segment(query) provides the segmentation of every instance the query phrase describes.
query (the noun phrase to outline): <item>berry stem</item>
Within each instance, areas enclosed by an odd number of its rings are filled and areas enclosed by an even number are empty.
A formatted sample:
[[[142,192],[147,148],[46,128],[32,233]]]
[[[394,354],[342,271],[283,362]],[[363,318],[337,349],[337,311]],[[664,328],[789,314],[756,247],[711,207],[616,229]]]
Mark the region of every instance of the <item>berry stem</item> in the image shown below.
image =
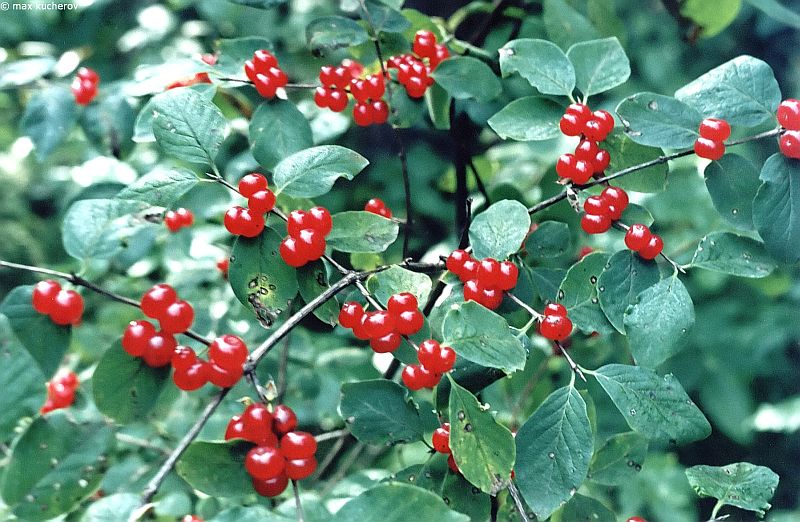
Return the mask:
[[[554,345],[558,348],[563,356],[564,356],[573,372],[579,376],[584,382],[588,382],[580,366],[575,363],[575,362],[565,349],[561,343],[557,341],[553,341]]]
[[[540,321],[542,320],[544,316],[525,303],[513,294],[510,292],[506,292],[507,296],[518,305],[527,311],[535,320]]]
[[[288,89],[316,89],[320,85],[316,84],[296,83],[288,83],[282,87]],[[246,84],[253,85],[252,81],[248,79],[233,78],[225,77],[219,77],[218,80],[221,81],[225,81],[236,82]]]
[[[341,430],[336,430],[320,434],[315,436],[315,440],[318,442],[323,442],[329,440],[338,438],[342,436],[349,435],[350,431],[346,429],[339,429]]]
[[[510,480],[507,488],[511,497],[512,497],[514,504],[516,510],[519,515],[522,522],[529,522],[529,519],[525,511],[525,508],[520,494],[513,480]]]
[[[305,520],[304,512],[301,500],[300,495],[298,484],[296,480],[292,480],[291,483],[292,483],[293,493],[295,501],[297,520],[299,522],[304,522]]]

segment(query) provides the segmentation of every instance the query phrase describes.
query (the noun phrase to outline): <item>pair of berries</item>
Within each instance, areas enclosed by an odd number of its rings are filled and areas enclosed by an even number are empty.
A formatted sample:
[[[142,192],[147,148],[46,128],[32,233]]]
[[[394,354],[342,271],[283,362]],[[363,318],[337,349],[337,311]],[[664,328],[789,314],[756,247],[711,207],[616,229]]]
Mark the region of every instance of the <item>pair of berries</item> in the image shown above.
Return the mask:
[[[452,369],[456,360],[456,353],[451,347],[441,346],[439,342],[433,339],[428,339],[421,343],[417,352],[419,364],[406,366],[402,373],[403,383],[410,389],[415,391],[424,388],[432,389],[440,382],[442,375]]]
[[[627,231],[624,240],[627,247],[631,250],[638,253],[639,256],[646,260],[651,260],[658,256],[662,251],[664,246],[663,241],[658,235],[651,232],[648,227],[642,224],[633,224]]]
[[[597,234],[606,232],[612,226],[613,222],[620,219],[629,202],[629,198],[624,190],[618,187],[609,186],[603,190],[600,195],[591,196],[585,200],[583,206],[585,213],[581,219],[581,226],[584,231],[589,234]]]
[[[46,384],[47,392],[47,398],[44,404],[40,409],[40,413],[44,414],[54,410],[66,408],[70,406],[74,401],[75,393],[79,385],[77,375],[71,371],[60,372],[50,381]]]
[[[450,56],[449,51],[445,45],[437,43],[437,38],[433,32],[426,30],[420,30],[416,32],[412,48],[413,52],[419,57],[423,59],[428,59],[429,66],[431,71],[436,69],[439,64]]]
[[[100,80],[99,76],[93,69],[82,67],[78,69],[77,74],[71,85],[71,90],[77,104],[82,105],[87,105],[96,97],[98,90],[98,85]]]
[[[539,334],[552,341],[564,341],[569,337],[573,329],[573,325],[567,314],[567,309],[562,305],[558,303],[550,303],[545,307],[542,318],[539,325]]]
[[[48,315],[55,324],[63,326],[68,325],[76,325],[80,323],[84,308],[83,298],[75,291],[62,289],[60,284],[53,280],[45,280],[36,284],[33,290],[32,299],[32,306],[40,314]]]
[[[174,211],[171,210],[166,212],[164,216],[164,223],[171,232],[175,233],[182,228],[189,227],[194,224],[194,218],[193,213],[189,210],[184,208],[180,208]]]
[[[730,137],[731,131],[730,125],[724,120],[715,118],[707,118],[702,121],[699,127],[699,132],[700,136],[694,144],[694,150],[698,157],[716,161],[724,155],[725,151],[724,141]]]
[[[273,98],[279,88],[284,87],[288,82],[288,78],[284,71],[280,69],[277,58],[272,53],[267,50],[262,49],[254,52],[252,59],[245,62],[244,68],[246,76],[250,79],[259,94],[266,98]]]
[[[608,112],[604,110],[599,110],[592,112],[587,105],[579,103],[573,103],[566,110],[559,123],[560,129],[565,136],[578,136],[583,135],[586,139],[596,142],[604,141],[613,130],[615,124],[613,116]]]
[[[777,113],[778,122],[786,130],[781,136],[779,140],[779,146],[781,153],[790,158],[800,159],[800,101],[796,99],[787,99],[782,102],[779,107]]]
[[[602,174],[608,167],[610,163],[610,153],[606,150],[600,148],[596,141],[584,138],[579,143],[576,147],[574,153],[566,153],[560,156],[556,164],[556,171],[559,177],[572,180],[575,183],[581,185],[586,183],[596,174]]]
[[[463,292],[465,301],[472,300],[492,310],[499,307],[503,299],[503,292],[511,290],[516,286],[518,277],[518,268],[510,261],[499,262],[491,257],[479,261],[464,250],[456,250],[451,253],[446,262],[446,268],[457,276],[464,284]]]
[[[276,196],[268,187],[267,179],[262,174],[256,173],[251,173],[246,175],[239,181],[238,188],[239,193],[247,199],[247,208],[236,206],[229,208],[224,217],[224,226],[232,234],[251,238],[260,235],[265,226],[264,215],[273,210],[276,202]]]
[[[316,440],[310,433],[294,430],[297,424],[297,417],[290,407],[278,405],[272,414],[265,405],[257,403],[248,406],[241,415],[232,417],[225,432],[225,440],[244,439],[257,445],[246,454],[244,467],[251,476],[254,489],[262,496],[273,497],[280,495],[286,488],[289,480],[301,480],[311,475],[318,465],[315,456],[317,448]]]
[[[365,204],[364,211],[379,215],[388,219],[392,218],[392,213],[390,209],[386,206],[385,202],[378,198],[372,198]]]
[[[381,74],[372,74],[360,79],[364,67],[359,63],[348,60],[346,65],[344,61],[339,67],[327,66],[321,67],[319,78],[322,85],[316,89],[314,97],[315,104],[321,108],[328,108],[335,112],[342,112],[348,107],[348,88],[356,103],[353,110],[353,117],[356,124],[362,126],[385,123],[389,115],[389,106],[383,98],[385,91],[385,77]]]
[[[166,284],[157,284],[148,290],[142,297],[140,304],[141,309],[145,316],[155,319],[159,322],[162,331],[169,334],[178,334],[186,332],[192,325],[194,318],[194,311],[191,305],[186,301],[179,299],[178,295],[174,288]]]
[[[204,361],[197,356],[193,349],[185,346],[179,346],[175,348],[170,361],[174,370],[173,380],[177,387],[185,391],[192,391],[198,389],[209,382],[222,388],[228,388],[234,386],[241,378],[243,374],[243,366],[249,354],[246,344],[237,336],[227,334],[213,340],[209,346],[208,353],[208,361]]]
[[[287,265],[297,268],[319,259],[324,255],[326,247],[326,237],[332,229],[332,219],[328,210],[323,207],[314,207],[307,211],[295,210],[290,213],[287,220],[287,229],[288,235],[281,243],[279,249],[280,256]]]
[[[390,297],[386,310],[378,310],[365,312],[362,305],[356,302],[346,302],[340,311],[338,319],[341,326],[352,330],[354,335],[360,340],[369,340],[371,348],[377,353],[389,353],[395,351],[400,345],[402,341],[402,336],[414,335],[424,326],[424,316],[418,309],[418,302],[414,294],[403,292]]]
[[[432,446],[436,452],[448,455],[448,467],[455,473],[461,473],[453,458],[449,442],[450,434],[450,423],[443,423],[440,427],[435,430],[432,436]]]

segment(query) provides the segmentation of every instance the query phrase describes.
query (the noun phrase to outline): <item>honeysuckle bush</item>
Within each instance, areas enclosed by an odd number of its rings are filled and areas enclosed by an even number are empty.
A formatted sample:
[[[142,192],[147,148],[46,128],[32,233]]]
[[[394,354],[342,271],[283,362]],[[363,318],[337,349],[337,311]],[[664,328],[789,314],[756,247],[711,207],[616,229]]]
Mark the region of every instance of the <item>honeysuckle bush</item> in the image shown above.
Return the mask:
[[[587,1],[433,3],[375,0],[322,3],[273,0],[99,3],[60,13],[9,13],[0,72],[3,124],[0,340],[0,421],[3,518],[10,520],[319,520],[620,520],[795,519],[797,512],[797,262],[800,257],[800,160],[793,158],[800,114],[776,117],[781,101],[798,95],[796,78],[783,69],[793,59],[799,16],[779,2],[637,2]],[[316,473],[261,497],[253,487],[250,436],[231,418],[264,406],[276,414],[269,437],[293,430],[285,405],[316,440]],[[146,314],[211,363],[238,337],[250,348],[241,379],[192,387],[168,366],[132,354],[128,326]],[[345,301],[381,311],[402,293],[412,294],[426,319],[393,350],[383,350],[339,323]],[[288,257],[295,210],[329,209],[332,229],[322,232],[325,254]],[[456,352],[455,368],[420,386],[407,369],[425,361],[415,351],[431,338]],[[169,320],[140,304],[143,293],[166,282],[194,309],[188,330],[184,304]],[[517,284],[505,292],[492,284],[492,262],[468,270],[450,254],[460,248],[465,259],[508,261]],[[242,177],[251,172],[265,174],[269,188],[245,225]],[[610,215],[607,186],[622,188],[629,199],[607,223],[587,216]],[[590,111],[573,133],[566,114],[581,114],[583,103],[614,118],[615,126],[602,131],[605,115]],[[336,83],[336,66],[383,88]],[[579,157],[577,134],[608,152],[604,156]],[[635,247],[634,225],[643,225],[654,245]],[[54,280],[59,309],[53,313],[42,279]],[[727,121],[733,135],[708,130],[708,118]],[[359,99],[340,113],[336,95]]]

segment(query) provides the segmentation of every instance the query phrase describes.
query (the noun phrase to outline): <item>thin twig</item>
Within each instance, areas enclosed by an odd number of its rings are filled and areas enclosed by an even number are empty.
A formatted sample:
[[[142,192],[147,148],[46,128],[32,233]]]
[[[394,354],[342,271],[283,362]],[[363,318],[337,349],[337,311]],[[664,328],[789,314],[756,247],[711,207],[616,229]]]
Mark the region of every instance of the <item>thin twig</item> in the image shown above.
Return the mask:
[[[342,429],[320,434],[315,436],[316,442],[322,442],[336,438],[340,437],[345,436],[351,432],[347,429]]]
[[[296,510],[297,522],[304,522],[305,518],[299,490],[298,484],[296,480],[292,480],[292,485],[295,502]]]
[[[320,463],[315,473],[315,477],[319,479],[333,462],[338,455],[344,445],[346,440],[350,436],[349,433],[342,433],[339,437],[325,457]]]
[[[544,316],[525,303],[520,299],[510,292],[506,292],[507,296],[518,305],[524,309],[534,318],[540,321],[542,320]]]
[[[583,372],[579,366],[575,362],[563,346],[559,341],[553,341],[554,345],[557,346],[563,356],[564,356],[573,372],[579,376],[584,382],[588,382]]]
[[[513,500],[516,510],[520,517],[523,522],[529,522],[529,518],[527,516],[521,496],[513,480],[509,482],[508,489],[509,493]]]
[[[410,178],[406,150],[404,142],[400,133],[399,129],[393,127],[393,131],[398,149],[398,155],[401,165],[401,175],[403,183],[406,217],[406,221],[404,229],[403,246],[403,259],[408,258],[409,254],[409,240],[414,222],[414,216],[411,195]]]
[[[491,199],[484,183],[472,158],[468,158],[468,165],[473,174],[477,187],[479,191],[484,198],[487,206],[491,204]]]
[[[287,375],[290,341],[290,335],[287,335],[284,341],[282,348],[278,371],[277,394],[276,401],[278,404],[282,403],[287,387]]]

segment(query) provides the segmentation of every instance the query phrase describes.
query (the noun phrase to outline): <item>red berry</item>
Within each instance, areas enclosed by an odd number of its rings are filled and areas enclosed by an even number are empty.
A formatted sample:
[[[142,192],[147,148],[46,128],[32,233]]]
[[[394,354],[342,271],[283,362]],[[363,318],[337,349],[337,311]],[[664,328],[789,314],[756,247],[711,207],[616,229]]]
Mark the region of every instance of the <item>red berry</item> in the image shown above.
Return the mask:
[[[194,217],[193,213],[189,210],[185,208],[181,207],[176,210],[175,213],[178,218],[179,222],[182,227],[187,227],[191,226],[194,222]]]
[[[381,199],[377,198],[371,198],[365,205],[364,210],[368,212],[383,216],[388,219],[392,217],[392,212]]]
[[[164,332],[155,332],[148,340],[143,354],[143,358],[146,364],[151,367],[162,367],[170,364],[172,359],[173,354],[177,346],[177,342],[173,336]]]
[[[307,261],[312,261],[321,258],[324,254],[326,246],[326,241],[322,234],[313,229],[305,229],[300,231],[300,232],[296,239],[298,248],[304,253]]]
[[[431,70],[436,69],[439,64],[446,59],[450,57],[449,49],[443,44],[435,44],[435,53],[433,57],[429,57],[430,66]]]
[[[444,423],[443,425],[435,430],[432,436],[432,443],[434,450],[440,453],[447,454],[451,453],[449,442],[450,432],[450,423]]]
[[[579,136],[583,130],[583,121],[578,115],[570,113],[565,113],[560,120],[559,126],[562,133],[567,136]]]
[[[592,118],[592,114],[591,110],[587,105],[578,103],[574,103],[569,105],[564,114],[572,114],[578,117],[581,122],[585,122]]]
[[[363,79],[352,79],[350,85],[350,93],[357,102],[366,102],[369,98],[368,87],[366,83]]]
[[[57,282],[53,280],[45,280],[37,283],[34,287],[32,295],[32,306],[39,314],[50,314],[53,308],[56,296],[61,291],[61,285]]]
[[[539,326],[539,333],[545,338],[556,341],[562,341],[569,337],[572,330],[572,322],[568,317],[556,315],[546,315],[542,320]]]
[[[357,339],[364,340],[369,340],[370,336],[367,331],[366,326],[366,313],[364,313],[358,321],[356,325],[353,326],[352,330],[354,335]]]
[[[243,365],[247,359],[249,352],[245,343],[238,337],[233,335],[227,334],[213,340],[210,345],[208,351],[208,356],[215,364],[224,369],[233,372],[241,371]]]
[[[581,228],[588,234],[598,234],[603,233],[609,230],[612,224],[612,220],[608,215],[590,214],[586,213],[581,218]]]
[[[559,177],[571,179],[578,184],[584,184],[592,177],[593,170],[589,163],[583,160],[578,160],[574,154],[562,154],[558,160],[556,166],[556,170]]]
[[[285,474],[281,474],[276,477],[268,480],[262,480],[254,478],[252,480],[253,487],[259,495],[267,497],[275,497],[283,493],[288,485],[288,478]]]
[[[72,290],[65,290],[61,289],[56,295],[53,301],[50,313],[50,317],[53,322],[58,325],[76,325],[80,320],[84,310],[84,303],[82,297],[76,292]]]
[[[777,111],[777,118],[780,125],[786,129],[795,131],[800,130],[800,101],[796,99],[788,99],[781,102]]]
[[[204,520],[196,515],[188,514],[189,515],[185,515],[181,522],[204,522]]]
[[[150,339],[156,332],[155,328],[149,321],[131,321],[127,327],[123,335],[122,342],[122,346],[126,353],[132,356],[137,357],[142,356],[147,348]]]
[[[384,336],[370,339],[370,346],[375,353],[390,353],[396,350],[400,345],[402,341],[401,333],[393,332]]]
[[[282,454],[287,460],[296,459],[305,459],[314,456],[318,447],[314,436],[309,433],[300,431],[292,431],[285,434],[280,441],[280,450]]]
[[[323,86],[328,87],[334,84],[335,80],[334,72],[335,68],[329,65],[325,65],[320,68],[320,72],[318,77],[320,82]]]
[[[95,84],[99,83],[100,78],[97,72],[90,68],[86,67],[82,67],[77,70],[77,77],[83,80],[89,81]]]
[[[252,477],[263,480],[272,479],[282,474],[285,468],[285,460],[277,448],[257,446],[251,449],[247,454],[245,458],[245,467],[247,471]]]
[[[258,214],[264,214],[273,210],[276,202],[275,194],[270,190],[261,190],[254,193],[248,198],[248,208],[252,211]]]
[[[401,335],[412,335],[420,331],[424,324],[424,317],[420,310],[412,310],[404,311],[396,315],[395,320],[395,330]]]
[[[342,112],[347,108],[349,101],[348,97],[346,92],[340,89],[331,89],[328,94],[328,106],[332,112]]]
[[[480,261],[478,269],[478,279],[481,285],[485,287],[495,287],[499,286],[500,272],[500,263],[496,260],[492,258],[487,258]]]
[[[720,159],[725,154],[725,146],[723,142],[719,141],[715,141],[701,137],[697,139],[694,145],[694,151],[699,157],[716,161]]]
[[[305,459],[298,459],[286,460],[285,471],[287,477],[293,480],[301,480],[306,478],[312,474],[316,470],[317,464],[316,460],[313,456]]]
[[[329,90],[325,87],[317,87],[315,90],[314,97],[313,97],[315,104],[320,108],[327,108],[329,105]]]
[[[242,378],[242,370],[234,371],[227,370],[221,367],[212,361],[208,361],[208,381],[217,386],[223,388],[229,388],[235,385]]]
[[[370,338],[378,338],[387,335],[393,331],[396,323],[395,318],[391,313],[385,310],[378,310],[376,311],[365,313],[365,329]]]
[[[409,292],[400,292],[402,293],[395,294],[390,297],[387,304],[388,311],[394,314],[399,314],[405,311],[416,311],[418,308],[418,302],[416,296]]]
[[[241,416],[241,420],[243,424],[243,438],[261,446],[278,447],[278,441],[272,430],[273,419],[272,415],[264,404],[258,403],[254,403],[247,406]]]
[[[783,155],[789,158],[800,159],[800,131],[788,130],[779,138],[779,149]]]
[[[566,308],[562,304],[558,303],[549,303],[545,308],[543,313],[546,315],[556,316],[567,317],[568,312]]]
[[[482,288],[479,283],[477,279],[470,279],[464,283],[463,291],[464,301],[474,301],[479,303],[481,302]]]
[[[229,270],[230,262],[229,258],[224,258],[217,261],[216,266],[219,271],[223,277],[227,279]]]
[[[361,319],[364,314],[363,306],[359,303],[350,301],[344,304],[341,309],[338,318],[339,322],[342,327],[351,329],[355,327]]]
[[[633,516],[633,517],[628,518],[626,522],[647,522],[647,520],[641,517],[637,516]]]
[[[287,217],[287,231],[290,237],[297,237],[302,229],[314,228],[311,223],[311,218],[308,212],[301,210],[292,210]]]
[[[728,139],[731,133],[731,128],[727,121],[715,118],[706,118],[701,123],[699,127],[699,133],[702,138],[705,138],[713,141],[722,142]]]
[[[610,217],[609,201],[601,196],[590,196],[584,201],[583,208],[586,213],[599,216]]]
[[[292,237],[286,237],[281,243],[279,247],[280,256],[287,265],[297,268],[306,264],[309,260],[306,253],[302,248],[300,241]]]
[[[53,380],[47,384],[48,398],[52,409],[58,409],[65,408],[71,405],[74,400],[75,390],[61,382]]]
[[[371,102],[370,107],[372,114],[373,124],[381,124],[385,123],[388,119],[389,115],[389,107],[385,100],[375,100]]]
[[[610,164],[611,157],[609,152],[604,149],[600,149],[592,160],[588,161],[592,164],[594,174],[599,174],[606,170]]]
[[[650,260],[654,259],[662,252],[664,244],[662,239],[657,234],[653,234],[646,245],[638,251],[639,256],[646,260]]]
[[[629,202],[629,199],[626,193],[622,188],[610,186],[605,188],[601,194],[601,197],[616,208],[620,216],[627,206]],[[612,216],[616,221],[619,217]]]
[[[165,314],[168,307],[177,301],[177,292],[169,285],[161,283],[154,286],[147,291],[142,297],[140,305],[143,313],[150,318],[159,319]]]
[[[191,305],[187,301],[179,300],[169,305],[164,312],[164,314],[158,318],[161,328],[164,332],[171,333],[182,333],[188,331],[194,320],[194,311]]]
[[[460,474],[460,470],[457,465],[452,454],[449,454],[447,462],[449,469],[455,473]]]
[[[175,369],[173,376],[173,381],[178,388],[184,391],[193,391],[198,389],[205,385],[208,381],[208,363],[204,361],[198,361],[187,368],[183,369]]]
[[[592,121],[597,122],[599,132],[597,141],[603,141],[612,132],[615,125],[613,117],[608,111],[602,110],[597,110],[592,113]],[[587,133],[587,137],[592,138]]]
[[[463,264],[459,277],[462,281],[474,279],[477,279],[478,275],[479,266],[479,262],[470,256]]]
[[[77,388],[79,384],[78,378],[76,374],[72,371],[68,371],[64,373],[60,373],[57,377],[63,384],[69,387],[73,388]]]
[[[254,86],[259,94],[263,97],[269,99],[274,97],[277,91],[278,85],[267,75],[260,73],[255,75]]]
[[[265,221],[262,213],[252,213],[250,209],[243,209],[239,212],[238,221],[239,234],[245,237],[252,238],[259,236],[265,227]]]
[[[440,374],[450,371],[455,363],[456,358],[456,354],[450,347],[442,346],[435,340],[429,339],[420,343],[418,354],[418,358],[421,365],[428,370],[436,374]]]
[[[459,249],[452,252],[446,261],[446,269],[460,277],[464,267],[464,263],[473,258],[470,254],[464,250]]]
[[[481,294],[478,302],[487,308],[493,310],[497,308],[501,305],[503,298],[503,292],[498,289],[500,288],[493,287],[489,287],[481,285]]]
[[[585,161],[592,162],[595,158],[600,149],[596,142],[589,139],[582,139],[579,144],[576,148],[574,154],[577,159],[580,159]]]
[[[383,75],[379,74],[373,74],[366,77],[365,79],[367,91],[370,99],[377,101],[383,97],[385,93],[385,81]]]
[[[171,211],[166,212],[164,216],[164,223],[169,230],[174,233],[178,231],[182,227],[182,223],[180,218],[175,211]]]
[[[259,72],[268,70],[269,68],[276,67],[278,64],[277,58],[269,51],[264,49],[254,51],[252,60],[256,68]]]
[[[244,439],[244,424],[240,417],[241,416],[233,416],[228,423],[224,437],[226,441],[236,438],[240,438]]]
[[[519,271],[516,265],[509,261],[504,261],[500,263],[500,273],[497,281],[499,290],[507,291],[512,289],[517,285]]]
[[[408,96],[412,98],[419,98],[423,97],[427,87],[426,81],[419,77],[415,76],[411,76],[405,85]]]
[[[420,390],[425,386],[428,375],[423,372],[421,365],[409,365],[404,368],[401,376],[402,380],[406,387],[413,391]]]
[[[171,364],[174,369],[183,371],[187,369],[197,362],[198,358],[195,352],[192,348],[185,346],[177,346],[173,352],[171,359]]]
[[[333,224],[330,212],[325,207],[313,207],[308,211],[311,227],[324,236],[326,236],[331,232]]]
[[[624,240],[627,247],[633,251],[638,251],[647,246],[652,236],[652,234],[648,227],[642,224],[634,224],[626,232]]]
[[[356,125],[361,126],[367,126],[371,125],[374,121],[372,110],[370,105],[365,102],[357,102],[353,109],[353,118]]]
[[[413,52],[419,56],[429,58],[435,54],[435,45],[437,41],[435,34],[431,31],[422,29],[416,32],[413,44]]]
[[[350,78],[354,78],[358,77],[363,73],[364,67],[360,62],[348,58],[344,58],[341,63],[341,68],[348,74]]]
[[[285,405],[277,405],[273,413],[273,429],[276,434],[282,435],[294,430],[297,425],[297,417],[292,409]]]

